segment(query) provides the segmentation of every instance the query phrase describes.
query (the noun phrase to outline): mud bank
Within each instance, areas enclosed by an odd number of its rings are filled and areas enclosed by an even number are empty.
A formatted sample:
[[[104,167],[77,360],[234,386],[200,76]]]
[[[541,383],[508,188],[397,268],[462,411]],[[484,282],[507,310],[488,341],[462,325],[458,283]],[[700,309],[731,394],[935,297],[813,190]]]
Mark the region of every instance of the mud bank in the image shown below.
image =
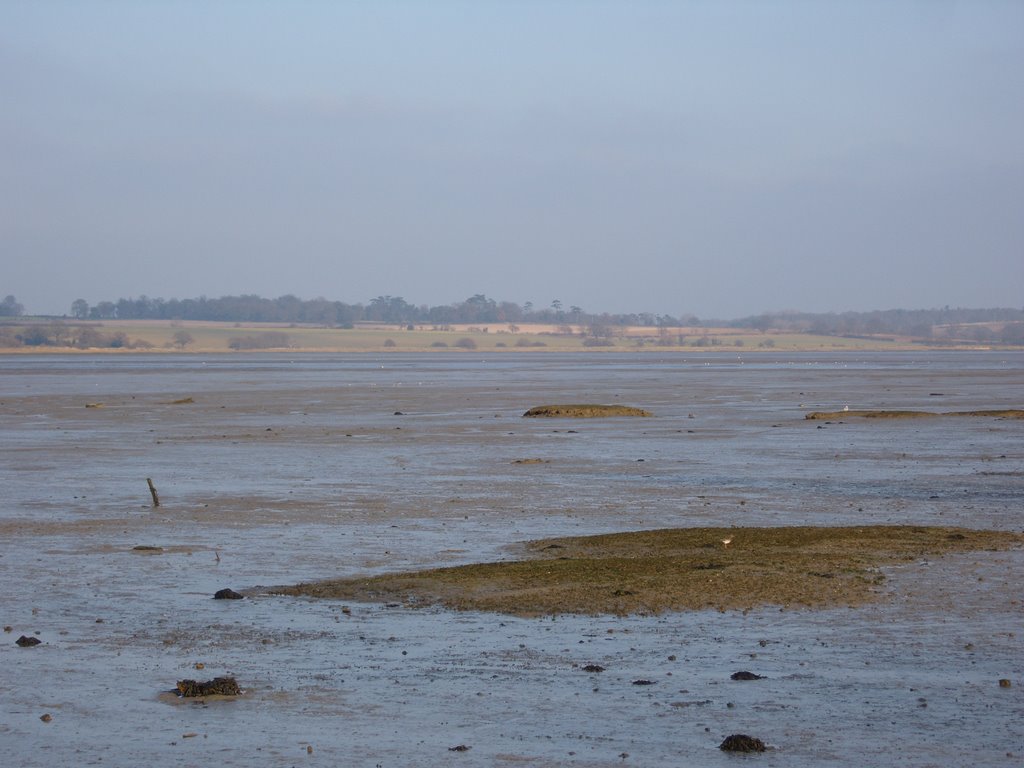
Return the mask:
[[[946,417],[963,417],[1013,419],[1024,419],[1024,410],[1018,409],[1005,409],[1001,410],[988,410],[939,412],[908,410],[855,410],[824,412],[813,412],[806,415],[804,419],[813,420],[836,420],[853,417],[871,419],[908,419]]]
[[[654,414],[641,408],[617,405],[587,404],[566,404],[564,405],[546,405],[534,407],[523,414],[524,417],[591,418],[624,417],[648,417]]]
[[[569,614],[655,615],[666,611],[710,608],[744,610],[766,605],[829,607],[862,604],[878,597],[884,566],[955,552],[1024,547],[1024,534],[948,527],[873,526],[863,527],[705,528],[673,529],[539,540],[525,544],[527,559],[310,583],[272,589],[273,593],[370,602],[400,602],[411,606],[440,605],[461,610],[491,611],[522,616]]]

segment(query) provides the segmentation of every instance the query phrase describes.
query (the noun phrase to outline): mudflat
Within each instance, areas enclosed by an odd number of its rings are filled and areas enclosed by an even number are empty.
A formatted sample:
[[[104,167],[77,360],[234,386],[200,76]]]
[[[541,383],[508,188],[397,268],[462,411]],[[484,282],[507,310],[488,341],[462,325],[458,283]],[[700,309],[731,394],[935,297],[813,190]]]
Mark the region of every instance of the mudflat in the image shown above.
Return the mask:
[[[733,733],[761,739],[770,751],[754,759],[806,768],[848,764],[1005,766],[1024,750],[1024,623],[1022,619],[1024,420],[1007,418],[805,419],[806,413],[850,410],[962,412],[1016,409],[1024,402],[1024,355],[1017,353],[770,354],[460,353],[0,356],[0,576],[0,664],[0,741],[10,764],[291,765],[310,757],[329,764],[615,766],[733,763],[718,747]],[[330,599],[270,594],[270,586],[396,578],[441,570],[466,583]],[[542,403],[624,404],[651,412],[644,418],[522,419],[525,410]],[[180,680],[236,679],[242,695],[187,698],[168,694]],[[501,579],[531,584],[548,571],[565,575],[555,609],[527,590],[502,592]],[[704,592],[688,607],[683,575]],[[728,591],[747,586],[747,603]]]

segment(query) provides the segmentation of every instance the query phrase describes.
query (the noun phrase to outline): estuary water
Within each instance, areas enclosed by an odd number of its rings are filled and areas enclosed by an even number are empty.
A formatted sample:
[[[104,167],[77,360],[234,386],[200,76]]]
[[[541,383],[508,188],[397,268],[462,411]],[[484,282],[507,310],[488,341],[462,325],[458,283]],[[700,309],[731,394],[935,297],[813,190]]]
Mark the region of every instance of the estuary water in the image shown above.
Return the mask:
[[[0,752],[9,765],[150,765],[583,766],[734,765],[736,758],[717,750],[725,735],[747,732],[772,746],[755,760],[764,765],[1009,766],[1024,756],[1024,552],[980,552],[888,569],[884,599],[867,607],[803,610],[768,607],[743,613],[700,611],[648,617],[559,617],[539,619],[271,596],[258,587],[316,579],[518,557],[517,542],[549,536],[686,526],[928,524],[1024,530],[1024,421],[987,418],[808,421],[812,410],[909,409],[943,412],[1024,407],[1024,353],[923,351],[914,353],[504,354],[32,356],[0,356],[0,623]],[[651,419],[522,419],[531,406],[572,402],[634,405],[652,411]],[[196,704],[167,694],[179,679],[234,675],[246,692],[240,698]],[[210,600],[224,586],[251,593],[245,601]],[[749,683],[729,680],[740,669],[765,676]],[[152,478],[162,504],[154,509],[145,479]],[[14,645],[21,634],[43,641],[30,649]]]

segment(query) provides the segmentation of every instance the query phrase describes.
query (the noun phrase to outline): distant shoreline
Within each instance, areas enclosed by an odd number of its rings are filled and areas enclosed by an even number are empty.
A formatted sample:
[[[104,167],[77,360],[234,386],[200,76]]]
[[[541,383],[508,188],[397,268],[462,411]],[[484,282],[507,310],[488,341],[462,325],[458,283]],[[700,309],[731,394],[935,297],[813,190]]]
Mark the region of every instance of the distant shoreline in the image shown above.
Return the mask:
[[[532,324],[451,325],[362,323],[348,329],[307,324],[148,320],[91,320],[21,318],[0,325],[0,355],[103,354],[212,354],[216,353],[323,354],[458,352],[462,353],[577,352],[656,352],[664,354],[797,352],[966,351],[1015,351],[1024,347],[976,343],[944,344],[924,339],[886,334],[875,336],[833,336],[768,329],[755,330],[726,327],[684,327],[616,326],[602,337],[586,336],[586,325]],[[31,331],[42,335],[43,343],[9,343]]]

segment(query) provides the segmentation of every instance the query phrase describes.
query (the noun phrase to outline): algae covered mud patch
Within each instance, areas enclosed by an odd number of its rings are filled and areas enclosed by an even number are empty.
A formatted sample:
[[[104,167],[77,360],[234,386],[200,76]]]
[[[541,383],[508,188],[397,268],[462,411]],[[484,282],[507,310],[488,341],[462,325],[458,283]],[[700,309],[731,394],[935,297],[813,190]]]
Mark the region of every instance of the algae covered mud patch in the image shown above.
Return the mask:
[[[851,410],[826,412],[820,411],[809,413],[804,418],[808,420],[837,420],[847,417],[856,417],[870,419],[910,419],[942,417],[964,417],[1006,419],[1024,419],[1024,409],[1000,409],[998,410],[985,410],[941,412],[910,410]]]
[[[646,410],[636,407],[617,405],[593,404],[563,404],[561,405],[544,405],[531,408],[523,414],[524,417],[581,418],[634,417],[648,417],[653,414]]]
[[[523,546],[528,557],[520,560],[317,582],[273,589],[274,593],[371,602],[403,602],[410,605],[441,605],[460,610],[478,610],[520,615],[591,614],[647,614],[707,608],[744,610],[762,605],[821,607],[862,604],[878,597],[884,567],[957,552],[1024,547],[1024,534],[948,527],[896,526],[856,527],[699,528],[669,529],[531,541]]]

